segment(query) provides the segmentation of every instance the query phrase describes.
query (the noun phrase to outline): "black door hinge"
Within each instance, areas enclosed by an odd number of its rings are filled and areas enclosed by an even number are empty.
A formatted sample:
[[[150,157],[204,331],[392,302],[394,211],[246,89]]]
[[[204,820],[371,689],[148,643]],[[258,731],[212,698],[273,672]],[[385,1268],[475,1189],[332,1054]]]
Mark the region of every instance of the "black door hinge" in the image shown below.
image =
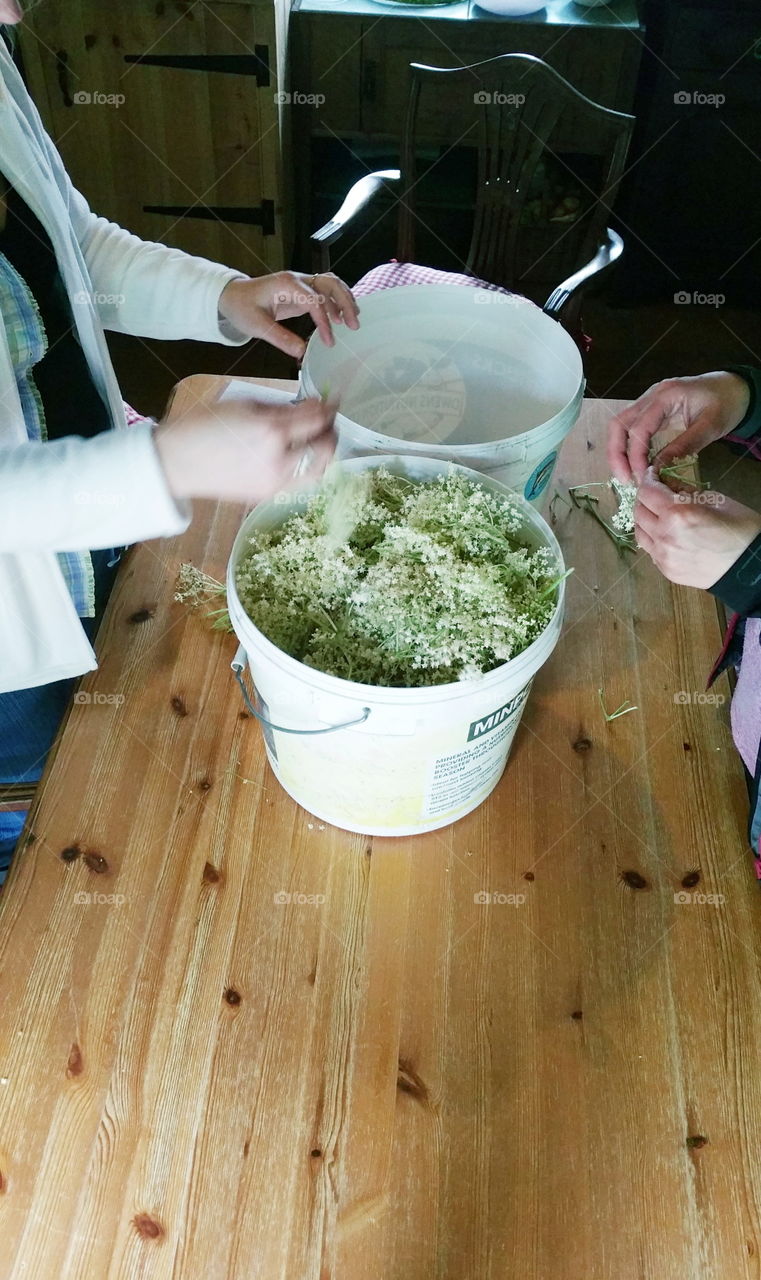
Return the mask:
[[[228,55],[138,55],[125,55],[124,59],[126,63],[194,71],[213,72],[251,76],[255,77],[259,88],[268,87],[270,83],[269,45],[254,45],[254,54]]]
[[[157,205],[153,206],[143,206],[143,212],[162,215],[178,219],[183,218],[214,220],[224,223],[234,223],[260,227],[264,236],[275,234],[275,207],[273,201],[264,199],[259,206],[252,207],[240,206],[218,206],[196,205],[190,207]]]

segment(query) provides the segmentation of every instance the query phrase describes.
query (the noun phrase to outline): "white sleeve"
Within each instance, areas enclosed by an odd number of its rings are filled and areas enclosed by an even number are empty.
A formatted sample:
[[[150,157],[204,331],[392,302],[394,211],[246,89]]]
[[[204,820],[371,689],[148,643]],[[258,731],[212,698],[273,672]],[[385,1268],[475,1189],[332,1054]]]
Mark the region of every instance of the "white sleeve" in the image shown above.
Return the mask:
[[[191,339],[228,345],[242,345],[248,338],[220,322],[218,309],[221,292],[231,280],[241,278],[242,273],[162,244],[144,241],[114,223],[90,213],[83,197],[76,191],[74,203],[85,207],[73,221],[92,282],[95,306],[104,328],[144,337],[173,340]]]
[[[183,532],[190,522],[190,505],[176,502],[169,490],[154,442],[150,423],[103,432],[89,440],[73,436],[47,443],[31,442],[0,448],[0,552],[95,550]]]
[[[164,245],[142,240],[116,224],[92,213],[84,196],[74,188],[60,154],[44,128],[40,115],[23,85],[19,74],[8,55],[1,58],[7,64],[4,73],[26,118],[25,129],[32,129],[38,142],[44,149],[52,176],[64,201],[92,282],[95,305],[103,327],[138,336],[177,340],[192,339],[238,346],[248,339],[218,317],[218,302],[223,289],[231,280],[247,274]]]
[[[74,228],[92,281],[94,303],[104,328],[144,337],[173,340],[191,339],[228,345],[241,345],[249,339],[220,322],[218,307],[222,291],[231,280],[241,278],[243,273],[163,244],[145,241],[114,223],[92,214],[82,194],[73,190],[71,211]]]

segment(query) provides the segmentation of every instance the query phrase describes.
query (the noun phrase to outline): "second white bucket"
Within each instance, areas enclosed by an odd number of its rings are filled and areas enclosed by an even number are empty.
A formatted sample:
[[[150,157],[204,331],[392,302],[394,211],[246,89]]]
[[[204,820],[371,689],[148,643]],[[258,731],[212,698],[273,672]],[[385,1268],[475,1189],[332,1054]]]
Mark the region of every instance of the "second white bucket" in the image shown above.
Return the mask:
[[[580,352],[567,332],[528,299],[480,288],[451,285],[419,285],[382,290],[361,299],[360,330],[334,327],[336,345],[329,349],[316,334],[310,339],[300,374],[303,395],[332,395],[340,401],[338,457],[349,458],[376,453],[427,456],[454,462],[491,476],[537,505],[548,488],[561,443],[580,416],[585,382]]]
[[[227,572],[227,597],[231,620],[244,652],[233,665],[242,681],[247,660],[255,690],[257,716],[262,720],[267,754],[273,772],[289,795],[316,818],[348,830],[368,835],[395,836],[415,834],[447,826],[473,810],[490,794],[501,778],[534,676],[555,649],[562,623],[565,583],[560,583],[556,608],[544,632],[526,650],[478,680],[418,688],[377,687],[344,680],[314,670],[280,650],[256,627],[241,606],[236,587],[236,570],[253,530],[275,527],[304,505],[304,494],[258,506],[243,522],[232,551]],[[344,465],[353,470],[382,466],[414,480],[429,480],[449,468],[437,459],[375,456],[352,460]],[[527,542],[549,546],[563,572],[562,554],[550,527],[527,502],[523,502]],[[495,493],[505,493],[505,485],[460,467],[463,474]]]

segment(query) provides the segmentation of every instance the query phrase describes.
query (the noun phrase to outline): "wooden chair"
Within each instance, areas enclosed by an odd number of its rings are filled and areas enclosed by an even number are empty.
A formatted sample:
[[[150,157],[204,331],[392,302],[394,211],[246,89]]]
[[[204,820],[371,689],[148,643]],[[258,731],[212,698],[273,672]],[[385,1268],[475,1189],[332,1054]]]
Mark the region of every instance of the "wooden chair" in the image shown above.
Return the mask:
[[[471,66],[445,69],[410,63],[411,83],[406,122],[402,139],[401,169],[374,171],[353,184],[337,213],[311,237],[316,272],[330,269],[330,249],[356,221],[358,214],[386,187],[398,197],[398,237],[396,255],[401,261],[415,261],[415,231],[421,220],[415,206],[419,190],[418,147],[420,104],[423,91],[436,89],[446,97],[449,116],[455,90],[463,97],[462,141],[477,143],[477,176],[472,234],[464,271],[517,292],[527,292],[526,283],[538,262],[555,269],[549,280],[560,280],[545,300],[543,310],[578,336],[582,291],[623,253],[623,239],[606,224],[623,171],[635,117],[606,108],[585,97],[546,63],[531,55],[507,54]],[[577,216],[553,224],[531,225],[537,198],[536,176],[548,156],[558,175],[567,172],[582,195]],[[594,156],[599,190],[590,187],[549,144],[560,120],[568,133],[569,112],[574,122],[575,152]]]

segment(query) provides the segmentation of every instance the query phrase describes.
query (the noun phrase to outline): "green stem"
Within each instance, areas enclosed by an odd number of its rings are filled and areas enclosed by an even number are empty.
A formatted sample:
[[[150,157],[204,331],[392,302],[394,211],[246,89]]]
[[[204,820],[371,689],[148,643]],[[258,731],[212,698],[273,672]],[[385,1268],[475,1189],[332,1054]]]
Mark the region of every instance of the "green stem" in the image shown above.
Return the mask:
[[[586,488],[586,486],[576,486],[568,491],[577,509],[586,510],[601,526],[615,545],[620,555],[625,551],[636,552],[636,547],[629,537],[620,534],[601,517],[594,504],[598,502],[597,498],[591,495],[583,494],[577,499],[576,489]]]
[[[614,712],[608,712],[605,706],[604,699],[604,692],[603,688],[598,688],[598,695],[603,714],[606,722],[612,721],[632,711],[636,711],[638,707],[631,704],[627,698]]]
[[[575,571],[572,566],[548,584],[537,596],[537,600],[542,600],[552,592],[566,579]]]
[[[692,461],[675,460],[675,462],[658,468],[658,472],[659,478],[666,477],[672,478],[690,484],[699,489],[708,487],[709,482],[693,478],[693,476],[685,474],[685,470],[691,469],[694,465]]]

